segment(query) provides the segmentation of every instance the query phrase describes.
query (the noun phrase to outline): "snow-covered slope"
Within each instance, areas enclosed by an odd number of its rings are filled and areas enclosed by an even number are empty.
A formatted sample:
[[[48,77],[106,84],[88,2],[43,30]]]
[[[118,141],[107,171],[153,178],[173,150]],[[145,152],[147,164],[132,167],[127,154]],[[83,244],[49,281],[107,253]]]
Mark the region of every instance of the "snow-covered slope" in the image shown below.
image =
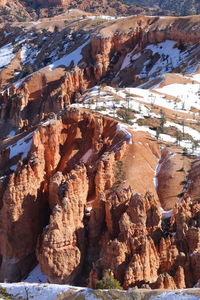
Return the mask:
[[[85,288],[74,287],[67,285],[45,284],[16,283],[10,284],[6,283],[2,283],[1,286],[6,289],[9,294],[15,296],[15,299],[21,299],[44,300],[56,300],[59,295],[59,299],[68,300],[66,299],[89,300],[103,300],[125,299],[132,300],[130,299],[161,300],[163,299],[168,300],[200,300],[200,293],[199,289],[196,289],[196,293],[190,290],[182,290],[174,292],[165,292],[157,290],[155,293],[151,291],[146,290],[128,291],[114,291],[111,293],[107,290],[97,291]]]
[[[128,127],[133,130],[149,132],[152,136],[156,137],[158,124],[164,116],[166,118],[163,131],[159,133],[159,138],[167,142],[176,143],[176,142],[183,148],[187,148],[189,152],[199,155],[200,153],[200,130],[199,121],[200,123],[199,109],[200,102],[198,93],[199,89],[199,84],[196,80],[196,83],[178,84],[178,88],[174,88],[169,85],[153,90],[138,88],[132,88],[116,89],[109,87],[105,88],[97,87],[92,89],[85,94],[82,99],[82,103],[74,104],[74,106],[83,107],[90,109],[99,111],[99,112],[121,120],[122,121],[128,123]],[[129,116],[127,117],[119,113],[122,108]],[[181,97],[177,97],[179,93],[181,93]],[[167,89],[168,94],[164,93]],[[177,96],[173,98],[169,96]],[[178,136],[180,132],[181,137]]]

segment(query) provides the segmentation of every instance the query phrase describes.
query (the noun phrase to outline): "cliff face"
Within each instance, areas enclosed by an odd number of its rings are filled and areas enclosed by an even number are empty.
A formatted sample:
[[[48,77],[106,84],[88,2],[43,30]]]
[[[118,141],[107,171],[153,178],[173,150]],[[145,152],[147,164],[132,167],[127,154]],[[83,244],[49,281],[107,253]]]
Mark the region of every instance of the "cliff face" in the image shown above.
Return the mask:
[[[13,281],[18,280],[23,277],[34,262],[34,252],[38,236],[45,224],[48,224],[49,210],[52,211],[49,228],[44,230],[44,242],[40,237],[38,255],[42,267],[48,274],[51,281],[65,281],[69,278],[73,279],[72,270],[77,274],[79,265],[83,255],[84,243],[84,216],[89,186],[91,196],[95,195],[93,177],[96,168],[95,161],[101,160],[101,155],[119,142],[121,138],[116,131],[116,122],[72,109],[64,113],[60,120],[50,120],[17,141],[14,137],[14,145],[9,141],[4,144],[1,153],[1,165],[4,165],[4,172],[8,173],[10,168],[16,171],[13,175],[2,177],[1,193],[2,197],[1,210],[1,270],[1,278]],[[63,255],[72,251],[66,264],[64,275],[60,279]],[[58,269],[52,270],[57,259],[61,261]],[[85,167],[81,166],[84,161],[91,176],[88,178]],[[77,262],[72,266],[72,255]],[[74,169],[75,164],[81,165]],[[52,256],[53,252],[58,254]],[[49,232],[46,237],[45,232]]]
[[[53,203],[50,202],[52,207],[52,214],[49,225],[44,231],[42,237],[39,239],[37,256],[42,268],[48,276],[50,282],[56,283],[73,282],[77,275],[81,271],[84,258],[85,248],[86,247],[85,238],[84,217],[88,191],[88,180],[85,166],[78,167],[68,174],[67,178],[63,176],[61,172],[57,172],[51,180],[49,188],[51,197],[54,195],[58,197],[53,199]]]
[[[37,124],[39,120],[43,119],[45,114],[51,112],[57,112],[63,109],[75,98],[76,94],[82,92],[89,84],[85,78],[83,70],[76,68],[74,71],[64,74],[64,72],[52,72],[52,74],[46,73],[48,75],[45,75],[46,70],[34,74],[18,88],[14,86],[10,89],[7,90],[0,95],[1,106],[0,109],[1,119],[4,119],[15,128],[21,128],[25,126]]]
[[[147,284],[154,288],[174,289],[178,288],[193,287],[198,280],[199,275],[197,270],[194,272],[190,269],[190,265],[197,266],[199,262],[199,228],[188,225],[195,216],[195,212],[191,213],[186,222],[185,216],[186,212],[181,214],[180,212],[187,201],[191,201],[191,198],[183,201],[176,213],[173,221],[163,219],[159,205],[154,199],[151,194],[146,194],[144,198],[138,195],[136,195],[126,198],[126,204],[121,204],[121,209],[113,203],[106,204],[107,227],[108,229],[103,236],[101,241],[102,249],[99,260],[96,261],[95,267],[90,275],[90,283],[91,287],[95,287],[94,282],[96,277],[93,275],[100,276],[103,269],[110,269],[125,288],[137,285],[141,287],[145,284]],[[113,220],[115,230],[114,234],[109,229],[112,228],[110,220]],[[193,205],[195,211],[197,203],[194,200]],[[119,210],[117,216],[115,210]],[[167,227],[172,229],[166,231]]]

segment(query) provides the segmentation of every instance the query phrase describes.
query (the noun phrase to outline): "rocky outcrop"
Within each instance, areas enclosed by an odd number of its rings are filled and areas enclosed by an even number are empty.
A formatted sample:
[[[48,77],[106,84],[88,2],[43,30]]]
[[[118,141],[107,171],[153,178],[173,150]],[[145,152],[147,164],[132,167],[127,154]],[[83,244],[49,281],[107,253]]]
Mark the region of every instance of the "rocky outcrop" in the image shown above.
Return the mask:
[[[154,191],[139,194],[134,191],[131,182],[128,186],[124,176],[127,157],[134,148],[134,158],[139,148],[141,153],[146,144],[145,137],[140,136],[143,141],[138,149],[133,143],[138,139],[136,132],[131,145],[129,135],[118,127],[116,122],[108,118],[71,108],[58,115],[49,115],[50,118],[34,127],[28,132],[4,141],[1,146],[1,176],[0,194],[2,198],[0,211],[1,219],[0,247],[1,261],[0,275],[2,280],[14,281],[23,278],[35,263],[36,255],[42,269],[52,283],[82,283],[94,288],[96,279],[100,279],[105,269],[109,269],[125,288],[148,285],[153,288],[169,288],[174,289],[194,286],[199,281],[199,256],[200,238],[198,224],[198,217],[199,207],[198,200],[191,195],[189,185],[180,205],[175,206],[172,217],[163,218],[160,202]],[[149,154],[156,168],[159,154],[155,140],[148,147]],[[22,152],[17,153],[17,146],[24,144]],[[140,163],[149,165],[146,155]],[[153,171],[150,175],[152,183],[155,175]],[[15,169],[15,173],[10,172]]]
[[[153,288],[158,288],[171,289],[184,288],[188,286],[192,287],[198,280],[198,268],[194,267],[198,265],[199,261],[199,245],[198,230],[190,228],[184,235],[182,241],[178,240],[175,233],[172,237],[163,237],[164,224],[160,224],[161,219],[159,207],[155,205],[155,210],[150,211],[152,218],[148,219],[148,214],[145,210],[144,199],[134,195],[129,201],[123,209],[123,213],[119,221],[118,234],[113,236],[107,233],[103,235],[101,243],[103,245],[100,257],[95,266],[98,276],[102,276],[99,270],[108,269],[112,270],[116,278],[122,282],[125,288],[132,286],[142,286],[144,283],[149,284]],[[116,216],[114,213],[115,209],[110,205],[110,211],[115,217],[116,223]],[[196,271],[192,273],[189,266],[191,263]],[[188,256],[188,252],[187,247],[191,248],[191,255]],[[134,204],[133,211],[132,210],[131,200]],[[176,225],[179,229],[179,220]],[[94,274],[91,271],[91,276]],[[151,210],[153,208],[151,203]]]
[[[66,178],[59,172],[55,174],[50,184],[51,189],[53,184],[58,189],[55,195],[59,196],[58,203],[54,203],[49,225],[44,231],[39,241],[37,255],[41,267],[48,277],[50,283],[72,283],[77,275],[81,270],[82,264],[84,259],[85,245],[84,215],[88,192],[88,182],[86,168],[82,166],[70,172]]]
[[[29,78],[18,88],[14,86],[10,89],[5,90],[0,96],[1,105],[0,110],[1,119],[6,119],[6,122],[11,124],[13,128],[18,129],[28,125],[34,125],[44,118],[44,116],[50,112],[58,112],[65,108],[74,99],[78,92],[81,93],[89,84],[85,78],[83,70],[76,68],[73,72],[69,72],[64,75],[64,72],[57,72],[57,71],[49,73],[44,70],[34,74]]]
[[[90,194],[94,189],[94,184],[92,177],[95,170],[95,161],[101,159],[102,148],[106,151],[121,139],[116,130],[116,122],[105,118],[97,117],[72,109],[64,112],[60,119],[51,119],[42,124],[18,142],[16,137],[13,138],[15,145],[10,147],[10,140],[5,142],[1,150],[1,158],[4,162],[4,169],[0,169],[3,175],[10,173],[10,168],[16,169],[15,173],[1,178],[2,183],[1,188],[2,201],[0,214],[2,219],[0,236],[1,242],[0,250],[1,256],[1,266],[0,271],[1,279],[10,281],[21,280],[34,263],[36,243],[39,234],[48,222],[50,211],[52,211],[49,228],[44,230],[44,241],[40,238],[38,246],[38,258],[44,271],[49,274],[49,279],[53,282],[62,282],[73,279],[71,272],[77,267],[74,277],[78,273],[78,266],[82,261],[84,245],[84,218],[89,186],[88,182],[90,181]],[[69,253],[69,249],[73,249],[66,262],[66,270],[60,278],[63,255]],[[17,147],[21,144],[27,153],[20,152]],[[77,264],[72,266],[69,259],[73,256]],[[5,156],[7,152],[13,157],[13,161]],[[60,260],[60,266],[55,264],[55,260]],[[85,167],[81,166],[83,162],[88,168],[87,173]],[[14,146],[16,152],[10,152]],[[75,164],[81,165],[74,169]],[[57,269],[51,269],[57,265]],[[22,161],[18,162],[21,157]]]
[[[115,196],[107,199],[106,207],[110,208],[105,212],[111,214],[107,220],[111,221],[112,226],[107,226],[107,233],[103,235],[101,244],[103,245],[100,257],[96,264],[96,268],[111,269],[116,277],[123,283],[124,287],[128,287],[132,286],[138,282],[150,282],[155,280],[159,266],[159,254],[151,237],[150,233],[155,240],[160,236],[161,216],[161,212],[151,194],[147,194],[144,198],[139,195],[133,195],[132,190],[124,190],[123,194],[127,196],[119,197]],[[108,232],[110,228],[112,231]]]

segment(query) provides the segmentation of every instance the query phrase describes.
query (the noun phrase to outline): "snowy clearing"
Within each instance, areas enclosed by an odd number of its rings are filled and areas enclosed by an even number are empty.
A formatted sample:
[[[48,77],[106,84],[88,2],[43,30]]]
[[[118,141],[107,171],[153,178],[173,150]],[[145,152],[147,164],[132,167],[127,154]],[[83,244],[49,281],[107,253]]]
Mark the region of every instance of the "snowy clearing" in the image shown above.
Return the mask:
[[[1,286],[6,289],[8,293],[12,295],[17,297],[21,297],[25,299],[27,299],[28,295],[28,299],[35,300],[53,300],[60,294],[67,291],[72,287],[68,285],[45,284],[40,284],[32,283],[34,284],[26,283],[11,283],[13,284],[5,283],[1,283]],[[77,291],[82,288],[77,288],[73,288],[78,290]]]
[[[166,73],[170,72],[176,68],[192,54],[197,50],[191,46],[187,46],[184,50],[182,50],[176,47],[177,42],[172,40],[167,40],[160,43],[149,45],[137,54],[131,55],[136,51],[137,46],[130,52],[126,56],[122,64],[121,69],[122,70],[129,66],[134,62],[141,58],[143,54],[151,52],[151,56],[144,62],[144,65],[140,73],[140,78],[145,78],[149,76],[155,76],[159,73],[160,75]],[[154,63],[152,65],[151,60],[155,55],[159,55],[159,59]],[[191,65],[186,66],[187,73],[191,73],[193,70]]]
[[[164,293],[158,296],[159,297],[152,298],[152,300],[162,300],[160,299],[169,300],[199,300],[200,298],[192,295],[186,294],[188,295],[181,293],[179,294],[175,292],[167,292],[165,293]]]
[[[55,300],[60,294],[68,292],[71,294],[74,293],[75,297],[84,296],[84,299],[89,300],[101,300],[101,298],[99,298],[94,294],[93,294],[91,289],[78,287],[67,285],[49,284],[45,283],[47,284],[27,283],[24,282],[20,283],[11,283],[13,284],[5,283],[1,283],[1,286],[6,289],[7,292],[12,295],[18,297],[22,297],[23,299],[40,300]]]

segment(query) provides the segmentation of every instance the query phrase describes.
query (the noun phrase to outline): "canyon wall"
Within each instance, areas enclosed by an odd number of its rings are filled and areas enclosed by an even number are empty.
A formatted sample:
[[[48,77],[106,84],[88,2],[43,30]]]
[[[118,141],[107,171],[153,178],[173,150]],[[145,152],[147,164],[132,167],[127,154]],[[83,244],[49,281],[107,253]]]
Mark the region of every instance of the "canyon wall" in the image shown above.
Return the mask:
[[[148,45],[164,42],[166,40],[176,40],[178,45],[183,44],[188,45],[194,44],[194,45],[199,43],[200,33],[198,29],[199,16],[192,18],[178,18],[168,17],[164,18],[154,17],[150,18],[143,16],[138,16],[126,21],[123,20],[118,21],[118,25],[117,29],[113,29],[114,25],[101,30],[91,38],[91,50],[93,59],[95,62],[94,68],[95,78],[98,80],[109,72],[112,67],[112,74],[119,71],[124,58],[125,58],[126,54],[134,50],[134,54],[139,52]],[[125,26],[125,21],[129,24]],[[130,26],[128,30],[126,29]]]

